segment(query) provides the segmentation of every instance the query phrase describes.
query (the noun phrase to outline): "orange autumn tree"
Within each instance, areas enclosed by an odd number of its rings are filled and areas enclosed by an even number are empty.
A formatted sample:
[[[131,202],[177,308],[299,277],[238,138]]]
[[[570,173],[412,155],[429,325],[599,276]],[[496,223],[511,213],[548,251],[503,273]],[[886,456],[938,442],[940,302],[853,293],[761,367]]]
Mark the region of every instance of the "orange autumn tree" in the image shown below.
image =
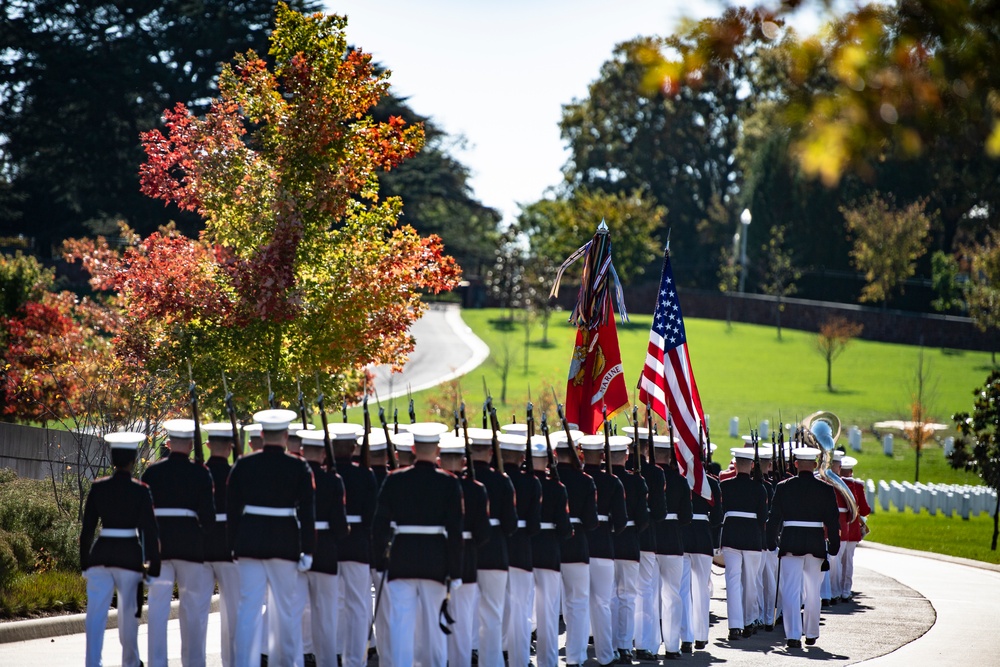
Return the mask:
[[[265,392],[264,371],[270,372],[278,396],[288,399],[299,375],[310,382],[314,372],[338,378],[339,387],[324,381],[326,392],[355,389],[349,382],[369,363],[402,364],[413,345],[407,329],[425,310],[420,293],[452,289],[460,273],[437,237],[421,238],[411,227],[398,224],[402,202],[378,197],[377,171],[390,169],[422,148],[423,130],[395,118],[376,123],[368,113],[389,88],[388,73],[377,72],[368,54],[348,48],[343,16],[301,15],[279,2],[270,47],[271,66],[251,50],[222,68],[218,95],[205,117],[194,117],[182,103],[164,112],[166,132],[154,130],[141,135],[148,158],[140,171],[143,193],[202,215],[206,228],[196,241],[167,228],[141,241],[125,229],[126,250],[119,254],[103,239],[69,245],[69,257],[82,259],[96,287],[119,293],[129,327],[118,338],[119,351],[153,369],[168,367],[186,377],[185,360],[190,359],[200,386],[218,387],[224,369],[253,407],[260,407]]]

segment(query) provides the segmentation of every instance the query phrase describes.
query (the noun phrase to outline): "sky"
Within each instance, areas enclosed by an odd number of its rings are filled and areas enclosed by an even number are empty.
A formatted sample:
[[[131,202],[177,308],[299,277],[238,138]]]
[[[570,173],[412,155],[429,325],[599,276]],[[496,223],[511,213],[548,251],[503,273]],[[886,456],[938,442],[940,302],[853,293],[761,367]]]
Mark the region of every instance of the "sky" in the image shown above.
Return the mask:
[[[507,223],[515,221],[519,208],[544,197],[546,189],[562,182],[561,168],[569,155],[558,133],[562,105],[587,97],[588,85],[598,77],[601,64],[609,59],[616,44],[640,35],[669,35],[685,11],[696,17],[718,15],[720,4],[711,0],[688,0],[684,3],[661,0],[551,0],[325,0],[325,11],[348,16],[347,39],[393,72],[390,81],[396,95],[407,97],[410,107],[455,137],[464,137],[464,144],[453,149],[453,154],[470,169],[473,194],[486,205],[499,209]]]

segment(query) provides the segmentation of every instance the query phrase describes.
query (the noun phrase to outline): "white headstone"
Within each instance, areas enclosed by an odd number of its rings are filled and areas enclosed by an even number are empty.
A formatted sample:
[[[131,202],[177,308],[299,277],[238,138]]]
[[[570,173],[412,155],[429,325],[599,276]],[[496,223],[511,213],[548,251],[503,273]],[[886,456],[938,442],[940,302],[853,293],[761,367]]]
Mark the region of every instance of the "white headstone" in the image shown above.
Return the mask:
[[[948,436],[950,437],[945,438],[943,445],[944,453],[946,457],[951,455],[954,450],[954,437]]]
[[[969,520],[971,512],[971,499],[970,494],[966,493],[961,496],[959,508],[960,517],[964,520]]]
[[[759,430],[761,439],[767,439],[770,437],[769,430],[769,420],[762,420],[759,426]]]
[[[739,437],[739,418],[735,416],[731,418],[729,425],[729,436],[735,438]]]
[[[859,452],[862,451],[862,447],[861,443],[862,439],[862,431],[856,426],[851,426],[848,432],[849,445],[853,451]]]
[[[883,511],[888,511],[892,492],[890,486],[884,480],[880,480],[878,487],[878,497]]]
[[[884,435],[883,440],[883,451],[886,456],[893,456],[893,434],[889,433]]]

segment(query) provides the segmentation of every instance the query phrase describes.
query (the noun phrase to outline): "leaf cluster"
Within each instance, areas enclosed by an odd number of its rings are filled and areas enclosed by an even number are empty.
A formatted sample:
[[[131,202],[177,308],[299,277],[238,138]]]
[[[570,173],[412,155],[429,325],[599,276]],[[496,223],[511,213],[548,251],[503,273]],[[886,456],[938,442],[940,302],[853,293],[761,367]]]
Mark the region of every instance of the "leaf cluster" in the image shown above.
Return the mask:
[[[955,444],[955,448],[949,460],[953,468],[975,471],[992,489],[1000,489],[1000,370],[993,370],[987,377],[983,386],[974,390],[974,405],[972,413],[964,412],[955,414],[952,419],[962,437]]]

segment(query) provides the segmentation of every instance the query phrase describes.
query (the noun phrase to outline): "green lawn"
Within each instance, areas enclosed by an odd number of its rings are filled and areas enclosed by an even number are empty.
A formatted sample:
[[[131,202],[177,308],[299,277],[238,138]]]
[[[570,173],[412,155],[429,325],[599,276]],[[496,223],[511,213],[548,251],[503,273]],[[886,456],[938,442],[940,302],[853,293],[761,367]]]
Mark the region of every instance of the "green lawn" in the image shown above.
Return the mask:
[[[868,523],[873,530],[865,540],[901,547],[933,552],[1000,564],[1000,551],[991,551],[990,546],[993,529],[993,518],[985,514],[972,517],[967,521],[960,518],[949,518],[942,515],[931,516],[924,512],[916,515],[909,509],[899,513],[894,507],[888,512],[880,511],[870,516]]]

